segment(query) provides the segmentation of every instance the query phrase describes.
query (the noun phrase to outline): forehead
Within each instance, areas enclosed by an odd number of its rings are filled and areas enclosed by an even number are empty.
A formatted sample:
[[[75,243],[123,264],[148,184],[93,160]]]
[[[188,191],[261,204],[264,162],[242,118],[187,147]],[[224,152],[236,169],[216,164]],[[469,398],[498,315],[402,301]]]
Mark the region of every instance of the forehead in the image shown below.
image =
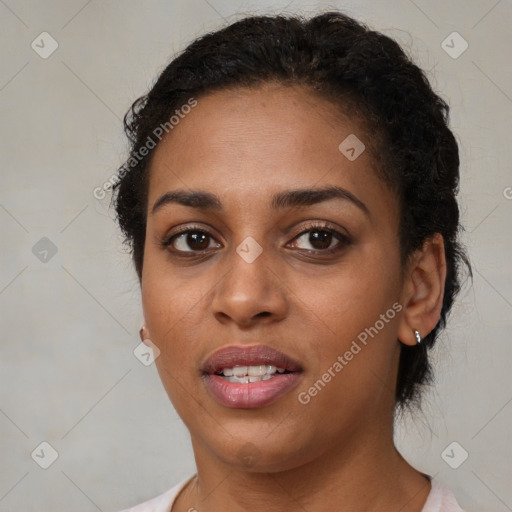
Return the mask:
[[[148,202],[150,207],[161,194],[173,189],[199,188],[213,191],[220,196],[228,194],[242,201],[254,200],[263,195],[273,194],[276,190],[329,185],[342,186],[357,195],[374,196],[382,195],[383,184],[376,178],[375,159],[368,150],[372,144],[363,130],[360,122],[343,114],[342,109],[305,88],[268,85],[256,88],[231,89],[214,92],[197,98],[197,105],[174,126],[158,145],[152,159]],[[348,159],[353,154],[344,152],[353,148],[361,154],[354,159]]]

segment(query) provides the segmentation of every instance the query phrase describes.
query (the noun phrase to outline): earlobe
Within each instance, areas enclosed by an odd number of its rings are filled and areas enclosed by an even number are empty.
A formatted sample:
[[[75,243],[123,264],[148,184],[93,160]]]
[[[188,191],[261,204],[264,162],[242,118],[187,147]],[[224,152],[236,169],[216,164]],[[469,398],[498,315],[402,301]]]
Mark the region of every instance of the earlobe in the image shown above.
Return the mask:
[[[403,288],[403,298],[404,311],[399,325],[398,338],[401,342],[407,345],[415,345],[431,332],[437,324],[439,320],[443,302],[446,273],[446,262],[443,237],[437,233],[425,241],[422,248],[416,252],[410,260]]]
[[[145,324],[145,319],[140,329],[139,330],[139,335],[140,339],[142,342],[147,344],[146,341],[147,340],[149,339],[149,334]]]

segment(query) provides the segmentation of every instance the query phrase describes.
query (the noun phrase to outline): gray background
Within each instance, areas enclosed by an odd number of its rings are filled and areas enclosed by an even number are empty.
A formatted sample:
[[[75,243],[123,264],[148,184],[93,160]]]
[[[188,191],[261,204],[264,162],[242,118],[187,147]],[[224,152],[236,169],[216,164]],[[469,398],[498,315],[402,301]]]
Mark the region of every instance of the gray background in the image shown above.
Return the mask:
[[[470,511],[498,512],[512,510],[510,425],[512,418],[512,390],[510,384],[512,283],[510,221],[512,213],[512,188],[510,119],[512,115],[511,0],[430,2],[424,0],[335,2],[199,0],[177,1],[0,1],[1,38],[0,103],[1,178],[0,211],[1,234],[0,307],[3,315],[0,372],[0,511],[115,511],[161,493],[196,470],[187,432],[165,394],[154,365],[146,367],[134,356],[141,318],[138,284],[106,201],[95,199],[92,192],[113,174],[127,153],[120,120],[133,100],[146,91],[173,54],[197,36],[249,12],[310,12],[337,6],[398,40],[427,72],[434,85],[452,107],[452,126],[460,143],[462,166],[461,204],[466,231],[464,238],[475,268],[474,285],[465,287],[454,309],[450,326],[433,354],[438,383],[426,396],[423,412],[409,415],[397,426],[397,444],[413,465],[437,477],[454,490],[462,507]],[[59,43],[56,51],[44,60],[30,45],[45,30]],[[455,30],[469,43],[467,51],[453,59],[440,44]],[[51,456],[48,449],[31,458],[31,453],[45,440],[58,452],[58,458],[45,470],[35,463]],[[448,452],[456,462],[466,449],[470,457],[455,470],[440,455],[453,440],[461,445]],[[456,51],[461,42],[447,40]]]

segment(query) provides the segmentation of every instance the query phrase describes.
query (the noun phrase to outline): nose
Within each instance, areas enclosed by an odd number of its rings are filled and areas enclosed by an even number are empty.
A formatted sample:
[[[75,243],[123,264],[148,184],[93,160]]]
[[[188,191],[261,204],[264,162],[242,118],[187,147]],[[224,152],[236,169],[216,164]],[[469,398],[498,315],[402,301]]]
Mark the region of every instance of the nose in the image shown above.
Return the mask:
[[[216,287],[211,307],[214,315],[218,321],[224,324],[232,322],[241,327],[249,327],[259,322],[271,323],[284,319],[288,313],[289,305],[286,292],[287,288],[283,279],[284,275],[281,267],[271,261],[270,252],[264,251],[253,261],[233,250],[226,263],[227,270]]]

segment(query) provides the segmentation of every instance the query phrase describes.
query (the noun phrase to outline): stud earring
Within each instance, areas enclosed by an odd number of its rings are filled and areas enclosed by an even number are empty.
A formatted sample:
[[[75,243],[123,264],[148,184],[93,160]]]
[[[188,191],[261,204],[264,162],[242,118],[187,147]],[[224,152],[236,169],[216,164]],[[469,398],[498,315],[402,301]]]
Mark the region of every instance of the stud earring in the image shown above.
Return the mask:
[[[414,334],[416,338],[417,344],[420,344],[422,340],[420,334],[418,330],[414,330]]]

